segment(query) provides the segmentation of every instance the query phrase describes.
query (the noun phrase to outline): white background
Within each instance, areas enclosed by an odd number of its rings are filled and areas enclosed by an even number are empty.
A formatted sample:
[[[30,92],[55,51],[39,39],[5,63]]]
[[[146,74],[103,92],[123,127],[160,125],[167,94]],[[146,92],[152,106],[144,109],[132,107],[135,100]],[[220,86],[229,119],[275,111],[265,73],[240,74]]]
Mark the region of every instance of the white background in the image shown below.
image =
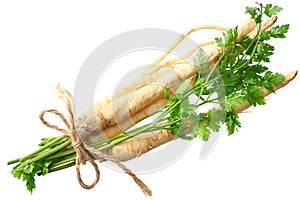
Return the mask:
[[[0,199],[104,199],[145,199],[144,195],[128,176],[101,166],[101,180],[93,190],[84,190],[78,185],[74,168],[42,177],[37,178],[37,188],[31,196],[26,190],[24,183],[13,178],[10,173],[11,166],[6,166],[7,161],[34,150],[40,138],[58,134],[45,127],[39,122],[38,115],[40,111],[46,108],[64,109],[56,96],[55,85],[59,82],[72,92],[80,68],[87,56],[100,44],[111,37],[123,32],[140,28],[163,28],[183,32],[194,26],[206,24],[212,24],[233,27],[246,18],[243,11],[246,5],[252,5],[252,1],[231,0],[223,1],[212,0],[206,1],[131,1],[99,1],[0,1],[0,83],[1,99],[0,110],[1,114],[0,165]],[[299,120],[300,102],[299,90],[300,86],[299,77],[288,86],[268,98],[268,105],[256,108],[240,115],[242,126],[238,134],[228,137],[224,133],[213,152],[205,160],[198,160],[202,142],[196,140],[187,153],[177,162],[168,168],[152,174],[140,175],[140,178],[153,190],[153,199],[262,199],[300,199],[300,164],[299,160],[300,148]],[[279,15],[278,24],[291,23],[291,29],[285,40],[279,40],[275,45],[277,49],[272,61],[272,70],[284,73],[299,68],[299,51],[300,15],[296,1],[271,1],[285,8]]]

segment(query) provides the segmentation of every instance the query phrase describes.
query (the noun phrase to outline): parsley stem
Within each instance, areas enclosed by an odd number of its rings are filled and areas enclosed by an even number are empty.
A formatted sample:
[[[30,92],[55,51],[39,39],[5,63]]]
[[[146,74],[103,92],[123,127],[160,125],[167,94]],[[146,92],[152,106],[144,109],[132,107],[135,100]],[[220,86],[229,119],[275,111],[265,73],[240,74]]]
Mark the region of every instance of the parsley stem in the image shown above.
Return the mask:
[[[15,163],[20,162],[20,158],[16,159],[15,159],[7,162],[7,165],[10,165]]]
[[[141,133],[148,132],[149,129],[153,127],[153,124],[151,123],[149,124],[147,124],[143,126],[137,128],[127,133],[126,136],[123,137],[119,139],[117,139],[108,144],[103,146],[97,149],[100,151],[107,149],[122,142],[127,140]]]
[[[119,138],[124,136],[124,135],[123,131],[122,133],[116,135],[109,138],[104,139],[93,143],[89,144],[89,146],[93,147],[104,144],[105,143],[106,143]],[[47,160],[51,160],[74,154],[75,154],[75,150],[73,149],[69,149],[71,150],[65,150],[67,151],[60,152],[51,156],[47,157]]]
[[[133,126],[150,117],[161,112],[162,112],[161,108],[160,110],[154,112],[138,120],[134,122],[126,128],[123,132],[125,135],[125,132],[132,128]]]
[[[52,145],[61,140],[65,138],[66,136],[64,135],[60,135],[62,136],[59,136],[51,141],[52,142],[49,142],[40,148],[28,155],[20,159],[19,158],[19,162],[22,162],[26,160],[34,157],[39,153],[45,150]]]
[[[110,142],[121,137],[125,136],[124,132],[121,133],[116,135],[102,140],[89,144],[89,146],[93,147],[104,144],[105,143]]]
[[[49,167],[49,171],[52,171],[53,169],[57,169],[55,170],[54,171],[58,171],[58,169],[55,168],[59,168],[61,166],[66,164],[67,163],[74,162],[76,160],[76,156],[74,153],[74,155],[67,157],[62,160],[55,162],[51,163],[51,165]],[[62,169],[64,169],[63,167]]]
[[[62,170],[73,166],[75,165],[75,162],[70,162],[68,163],[63,165],[57,166],[59,167],[50,168],[48,172],[49,173]]]
[[[69,137],[68,140],[58,146],[43,153],[31,159],[25,160],[27,161],[23,163],[27,163],[25,164],[36,162],[45,158],[65,148],[71,144],[71,140]]]

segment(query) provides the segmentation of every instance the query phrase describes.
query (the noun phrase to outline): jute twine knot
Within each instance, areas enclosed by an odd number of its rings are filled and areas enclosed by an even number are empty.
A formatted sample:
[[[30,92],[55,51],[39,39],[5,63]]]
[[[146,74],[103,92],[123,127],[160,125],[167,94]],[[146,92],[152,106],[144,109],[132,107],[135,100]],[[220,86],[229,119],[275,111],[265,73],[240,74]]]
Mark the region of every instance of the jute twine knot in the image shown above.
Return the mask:
[[[43,124],[50,128],[51,128],[63,133],[65,135],[70,136],[71,140],[71,144],[76,152],[76,167],[77,179],[79,183],[83,188],[88,189],[92,189],[98,182],[100,178],[100,171],[98,166],[94,160],[103,161],[110,161],[114,163],[126,173],[131,176],[136,183],[144,193],[147,196],[151,196],[152,194],[151,190],[130,170],[119,161],[114,158],[110,155],[100,151],[94,148],[89,146],[80,139],[80,137],[76,131],[74,115],[75,112],[74,109],[73,97],[70,92],[63,88],[58,84],[56,87],[59,99],[62,100],[66,107],[68,112],[68,119],[60,112],[54,109],[47,109],[41,112],[39,117]],[[80,165],[86,163],[86,161],[90,162],[93,166],[96,174],[95,179],[92,184],[87,184],[82,180],[80,170]],[[63,121],[67,128],[67,130],[51,124],[47,122],[44,118],[45,113],[51,113],[56,115]]]

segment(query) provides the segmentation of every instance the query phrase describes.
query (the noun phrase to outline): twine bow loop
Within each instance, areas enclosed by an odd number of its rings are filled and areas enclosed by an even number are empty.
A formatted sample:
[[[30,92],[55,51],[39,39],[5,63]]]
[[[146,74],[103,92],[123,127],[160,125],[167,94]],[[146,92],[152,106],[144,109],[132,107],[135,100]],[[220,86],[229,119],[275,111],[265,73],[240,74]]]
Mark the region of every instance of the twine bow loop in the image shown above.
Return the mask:
[[[88,145],[81,141],[80,137],[76,131],[74,115],[75,111],[74,112],[73,97],[70,92],[63,88],[58,84],[56,87],[59,99],[63,101],[68,111],[68,119],[60,112],[54,109],[43,110],[40,114],[40,119],[44,125],[52,129],[54,129],[70,137],[72,146],[76,152],[76,166],[77,178],[79,183],[82,187],[86,189],[90,189],[94,187],[98,183],[100,176],[100,171],[97,164],[95,163],[94,158],[100,161],[110,161],[114,163],[119,167],[126,173],[131,176],[136,183],[144,193],[147,196],[151,196],[152,194],[151,190],[131,171],[119,161],[114,158],[110,155],[102,152]],[[85,184],[81,177],[80,169],[80,165],[85,163],[86,161],[90,162],[93,166],[95,171],[96,176],[94,182],[89,185]],[[63,121],[67,128],[68,129],[64,129],[57,126],[49,123],[44,119],[44,114],[51,113],[56,115]],[[93,157],[89,156],[92,155]]]
[[[70,92],[63,88],[58,84],[56,87],[59,99],[63,101],[68,111],[68,119],[60,112],[54,109],[48,109],[41,112],[39,117],[43,124],[52,129],[54,129],[70,137],[72,146],[76,152],[76,166],[77,178],[79,183],[82,187],[86,189],[90,189],[94,187],[98,182],[100,178],[100,172],[98,166],[95,162],[93,158],[87,153],[85,148],[81,140],[79,135],[77,134],[75,126],[73,98]],[[95,171],[96,177],[92,184],[85,184],[81,177],[80,168],[80,164],[85,164],[87,160],[89,162],[93,165]],[[44,118],[45,113],[51,113],[57,115],[64,123],[67,129],[64,129],[52,124],[48,123]]]

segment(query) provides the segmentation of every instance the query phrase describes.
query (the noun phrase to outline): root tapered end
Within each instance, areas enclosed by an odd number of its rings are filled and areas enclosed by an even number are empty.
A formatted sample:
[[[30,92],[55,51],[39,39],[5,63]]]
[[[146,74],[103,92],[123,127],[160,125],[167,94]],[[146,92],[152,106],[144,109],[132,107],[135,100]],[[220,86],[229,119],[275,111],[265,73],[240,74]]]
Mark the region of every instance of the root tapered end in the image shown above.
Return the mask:
[[[296,75],[297,77],[298,71],[299,70],[294,70],[296,71],[292,71],[286,74],[286,80],[291,81],[294,79],[295,79]]]

